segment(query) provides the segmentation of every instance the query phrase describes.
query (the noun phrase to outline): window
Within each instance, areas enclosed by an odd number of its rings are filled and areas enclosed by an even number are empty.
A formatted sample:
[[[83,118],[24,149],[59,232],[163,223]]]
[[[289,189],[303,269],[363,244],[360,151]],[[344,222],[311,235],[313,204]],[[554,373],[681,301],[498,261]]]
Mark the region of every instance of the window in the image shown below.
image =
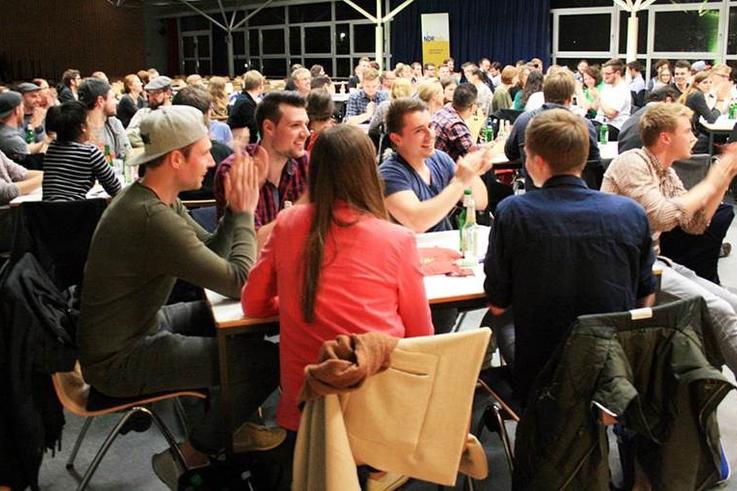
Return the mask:
[[[300,27],[289,27],[289,39],[290,53],[293,55],[300,55],[302,52],[302,36]]]
[[[610,51],[611,14],[604,14],[572,15],[561,15],[559,18],[558,37],[558,51]]]
[[[335,77],[350,77],[352,74],[352,67],[350,58],[336,58],[336,70]]]
[[[370,53],[375,51],[375,28],[373,24],[353,24],[353,52],[358,53]]]
[[[654,52],[707,52],[716,53],[718,49],[719,10],[690,10],[686,11],[680,10],[673,11],[658,11],[655,15],[655,25]]]
[[[351,20],[366,19],[365,16],[343,1],[341,0],[335,2],[335,20],[339,21],[346,20]],[[376,15],[376,4],[375,0],[354,0],[352,1],[372,15]]]
[[[249,52],[250,56],[259,56],[260,54],[259,48],[260,44],[259,37],[259,31],[256,29],[249,29]]]
[[[737,54],[737,7],[733,7],[729,9],[728,30],[727,50],[727,54]]]
[[[262,50],[263,54],[282,54],[286,53],[284,35],[284,29],[261,29],[262,41]]]
[[[330,3],[310,3],[312,4],[298,5],[289,7],[289,14],[290,24],[308,22],[313,22],[332,21],[332,12]]]
[[[199,15],[195,16],[182,17],[180,20],[181,30],[184,31],[190,31],[205,30],[210,29],[210,21],[206,18],[202,16]]]
[[[248,21],[250,26],[265,25],[280,25],[286,23],[284,8],[282,7],[274,7],[270,8],[264,8],[255,15]]]
[[[277,59],[266,59],[262,60],[262,68],[261,72],[265,75],[272,77],[287,77],[287,66],[285,61],[282,57]]]
[[[331,29],[329,25],[324,26],[314,27],[304,27],[305,47],[305,53],[331,53]]]
[[[245,31],[232,32],[233,44],[233,50],[234,56],[245,56],[246,52]]]
[[[644,53],[647,51],[648,11],[642,11],[637,14],[638,22],[638,26],[637,43],[638,53]],[[628,20],[631,16],[628,12],[622,11],[620,13],[619,30],[619,53],[627,53],[627,48]]]
[[[350,54],[350,24],[336,24],[335,45],[335,52],[338,54]]]

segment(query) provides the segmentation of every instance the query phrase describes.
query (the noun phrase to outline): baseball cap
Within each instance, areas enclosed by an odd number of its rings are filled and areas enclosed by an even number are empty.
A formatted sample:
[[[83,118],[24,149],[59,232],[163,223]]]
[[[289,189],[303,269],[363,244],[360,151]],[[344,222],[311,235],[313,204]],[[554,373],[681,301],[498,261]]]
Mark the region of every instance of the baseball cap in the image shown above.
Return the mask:
[[[204,123],[203,114],[196,108],[189,106],[164,106],[152,111],[141,120],[139,127],[141,137],[144,143],[144,153],[130,160],[128,165],[141,165],[164,155],[174,150],[183,148],[208,135],[208,130]]]
[[[170,87],[172,82],[170,78],[166,76],[158,76],[145,85],[144,89],[148,91],[151,90],[161,90]]]
[[[0,119],[3,119],[9,115],[20,105],[22,101],[22,97],[20,93],[13,91],[8,91],[0,94]]]
[[[106,97],[111,88],[109,84],[102,80],[91,77],[83,80],[78,88],[78,100],[87,106],[93,105],[96,101],[98,97]]]
[[[41,87],[33,83],[25,82],[17,85],[16,89],[19,93],[24,94],[32,92],[41,90]]]
[[[701,60],[695,62],[691,65],[691,69],[695,72],[705,71],[707,66],[705,61]]]

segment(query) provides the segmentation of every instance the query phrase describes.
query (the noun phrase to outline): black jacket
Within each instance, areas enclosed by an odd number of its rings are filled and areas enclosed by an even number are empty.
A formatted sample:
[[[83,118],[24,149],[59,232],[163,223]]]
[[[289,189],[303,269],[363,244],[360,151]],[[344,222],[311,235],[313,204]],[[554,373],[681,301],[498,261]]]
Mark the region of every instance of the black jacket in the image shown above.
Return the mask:
[[[53,449],[60,440],[64,421],[63,411],[53,389],[50,374],[57,371],[71,371],[77,355],[73,342],[76,316],[71,310],[67,297],[62,295],[31,254],[27,254],[4,270],[0,290],[0,384],[3,388],[5,401],[0,406],[0,485],[8,485],[13,489],[38,488],[38,472],[45,449]]]
[[[635,433],[635,456],[655,489],[680,490],[705,489],[715,484],[719,474],[719,435],[715,409],[733,387],[707,359],[703,346],[713,346],[714,339],[708,327],[701,325],[705,304],[701,298],[693,298],[655,307],[650,318],[633,319],[630,313],[582,316],[575,323],[566,342],[546,366],[537,379],[517,429],[515,450],[514,489],[609,489],[606,430],[598,418],[601,407],[616,415],[620,424]]]
[[[236,99],[227,122],[231,129],[237,129],[247,127],[250,133],[250,143],[257,143],[259,130],[256,120],[255,115],[257,104],[251,95],[245,91]]]

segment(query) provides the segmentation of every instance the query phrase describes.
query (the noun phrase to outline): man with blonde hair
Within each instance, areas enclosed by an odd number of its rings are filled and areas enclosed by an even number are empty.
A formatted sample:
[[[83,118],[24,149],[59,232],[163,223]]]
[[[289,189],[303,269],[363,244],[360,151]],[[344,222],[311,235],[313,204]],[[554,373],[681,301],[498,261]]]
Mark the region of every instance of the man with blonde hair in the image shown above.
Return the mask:
[[[712,165],[702,181],[687,191],[672,167],[675,161],[689,158],[696,139],[691,130],[691,110],[681,104],[654,103],[648,106],[639,123],[643,148],[626,151],[614,160],[605,173],[602,191],[631,197],[644,208],[648,216],[656,253],[664,252],[667,257],[659,258],[658,262],[663,269],[662,289],[680,298],[701,296],[706,300],[710,319],[721,348],[721,353],[730,369],[737,374],[737,296],[718,286],[717,261],[722,239],[734,216],[731,206],[722,205],[721,201],[730,183],[737,173],[737,146],[729,145],[718,161]],[[665,233],[679,227],[678,240],[665,242]]]
[[[380,90],[379,72],[372,68],[368,68],[363,71],[362,86],[360,90],[351,94],[346,103],[346,112],[344,122],[355,125],[364,123],[370,120],[377,106],[383,101],[388,99],[387,93]]]
[[[539,113],[526,129],[526,170],[539,190],[505,199],[498,205],[485,262],[485,288],[495,322],[504,324],[510,321],[497,316],[508,315],[511,307],[514,326],[497,333],[504,359],[511,365],[515,392],[524,400],[535,378],[565,337],[570,325],[579,315],[622,311],[653,303],[655,283],[652,273],[653,253],[646,214],[631,200],[589,189],[580,177],[589,151],[589,132],[584,120],[565,109],[556,108]]]
[[[227,122],[231,129],[235,140],[247,140],[251,143],[256,143],[258,138],[259,129],[255,118],[256,108],[264,89],[264,76],[256,70],[250,70],[244,74],[243,81],[243,90],[236,100],[230,114]]]

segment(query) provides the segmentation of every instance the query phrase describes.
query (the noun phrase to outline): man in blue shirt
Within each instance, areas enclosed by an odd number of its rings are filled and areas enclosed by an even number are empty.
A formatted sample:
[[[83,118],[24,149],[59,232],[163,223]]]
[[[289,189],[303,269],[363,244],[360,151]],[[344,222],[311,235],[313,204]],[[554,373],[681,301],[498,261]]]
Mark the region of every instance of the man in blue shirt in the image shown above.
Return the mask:
[[[453,228],[448,216],[461,199],[466,188],[472,189],[477,210],[485,210],[488,199],[486,189],[479,176],[486,172],[491,166],[490,148],[468,154],[456,163],[445,153],[435,149],[435,133],[431,125],[431,117],[427,106],[421,100],[406,98],[393,100],[386,114],[386,130],[395,149],[394,153],[382,163],[379,170],[385,182],[385,203],[389,212],[396,221],[418,233],[448,230]]]
[[[491,231],[485,265],[485,286],[492,315],[499,316],[513,306],[514,334],[513,353],[502,353],[512,366],[515,391],[524,400],[534,380],[560,343],[565,339],[569,326],[579,315],[622,311],[651,304],[654,299],[655,280],[652,275],[653,252],[647,216],[636,202],[588,189],[581,176],[589,149],[589,137],[586,125],[579,117],[564,109],[552,109],[539,113],[530,123],[526,132],[526,170],[540,190],[508,198],[498,205],[495,223]]]

